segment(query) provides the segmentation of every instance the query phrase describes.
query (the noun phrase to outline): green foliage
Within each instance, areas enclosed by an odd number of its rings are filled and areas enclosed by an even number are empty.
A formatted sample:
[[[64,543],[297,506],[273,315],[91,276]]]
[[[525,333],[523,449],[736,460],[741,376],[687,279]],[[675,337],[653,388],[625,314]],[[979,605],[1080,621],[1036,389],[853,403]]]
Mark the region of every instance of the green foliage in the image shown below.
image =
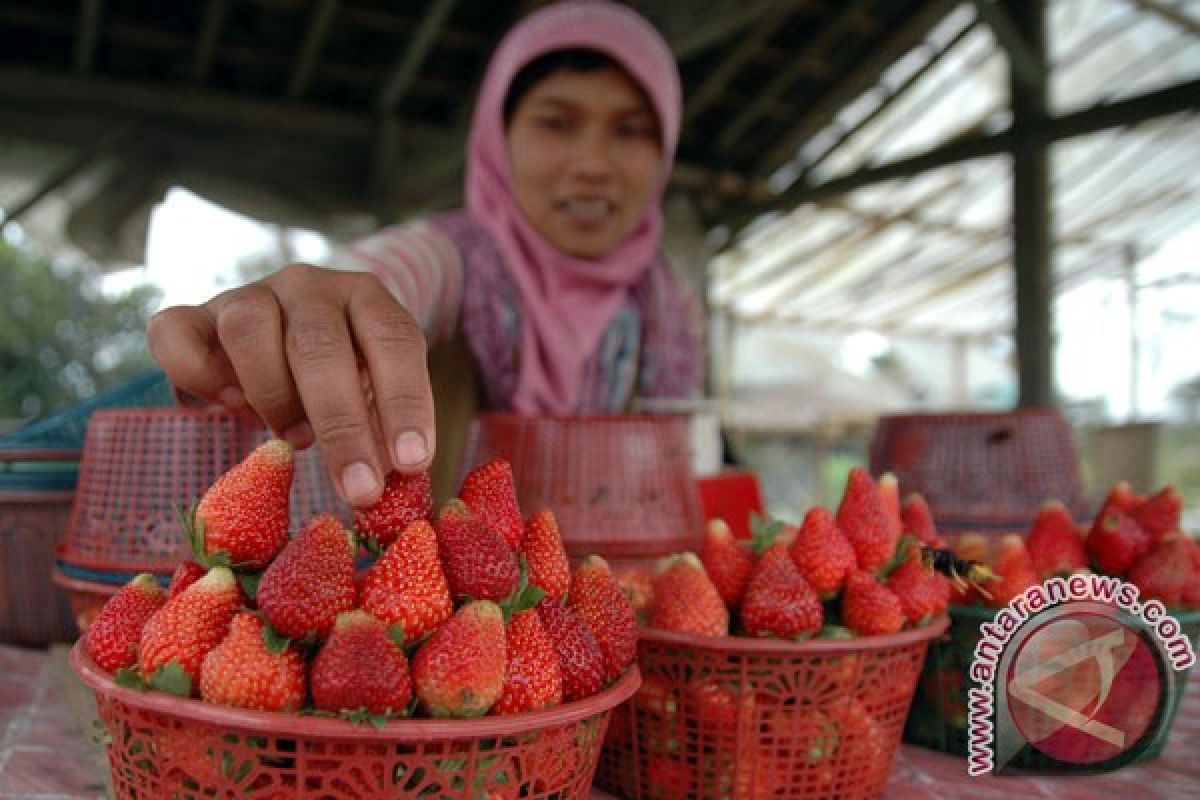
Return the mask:
[[[21,249],[0,238],[0,417],[34,418],[46,415],[120,383],[154,366],[145,344],[144,331],[160,293],[151,286],[138,287],[122,297],[109,297],[101,292],[99,271],[94,268],[69,268]]]

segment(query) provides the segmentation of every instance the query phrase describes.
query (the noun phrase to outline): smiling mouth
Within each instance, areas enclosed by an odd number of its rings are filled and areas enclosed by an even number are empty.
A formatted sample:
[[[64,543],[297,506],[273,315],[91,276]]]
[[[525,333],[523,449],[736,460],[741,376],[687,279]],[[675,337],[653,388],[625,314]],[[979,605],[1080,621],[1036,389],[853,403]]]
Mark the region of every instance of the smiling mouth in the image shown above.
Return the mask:
[[[559,208],[565,212],[572,221],[581,224],[590,225],[602,222],[612,215],[614,208],[614,204],[606,199],[600,198],[589,199],[571,198],[560,203]]]

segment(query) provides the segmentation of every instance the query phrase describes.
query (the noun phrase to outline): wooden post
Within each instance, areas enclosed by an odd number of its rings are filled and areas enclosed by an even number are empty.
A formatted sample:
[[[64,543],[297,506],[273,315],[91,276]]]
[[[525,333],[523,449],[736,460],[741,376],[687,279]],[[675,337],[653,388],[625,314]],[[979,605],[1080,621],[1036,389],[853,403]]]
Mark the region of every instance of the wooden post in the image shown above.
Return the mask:
[[[1048,142],[1046,136],[1046,61],[1044,0],[1007,0],[1005,6],[1034,63],[1033,78],[1010,63],[1010,88],[1013,117],[1012,167],[1013,171],[1013,252],[1016,292],[1015,338],[1018,361],[1019,403],[1020,407],[1052,407],[1057,405],[1053,376],[1053,280],[1048,163]]]

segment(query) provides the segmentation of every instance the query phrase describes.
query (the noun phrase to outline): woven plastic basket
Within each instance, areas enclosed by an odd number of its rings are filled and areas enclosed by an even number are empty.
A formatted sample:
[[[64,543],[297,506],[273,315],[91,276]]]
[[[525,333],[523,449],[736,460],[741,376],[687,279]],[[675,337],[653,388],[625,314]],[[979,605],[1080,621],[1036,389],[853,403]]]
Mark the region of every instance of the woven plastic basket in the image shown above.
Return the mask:
[[[190,552],[178,515],[183,506],[195,503],[215,480],[240,461],[270,435],[256,420],[248,415],[184,408],[97,410],[89,422],[72,513],[58,555],[65,564],[89,570],[128,574],[145,571],[169,574]],[[298,530],[316,512],[331,511],[348,523],[352,515],[338,497],[316,447],[296,453],[296,472],[291,495],[292,527]]]
[[[1090,520],[1090,509],[1081,481],[1079,460],[1069,424],[1059,412],[1049,409],[1024,409],[1011,412],[939,413],[885,415],[879,419],[870,448],[871,473],[894,472],[904,493],[915,491],[924,495],[942,531],[952,540],[960,532],[1025,533],[1045,500],[1061,500],[1080,520]]]
[[[968,675],[976,646],[981,636],[980,626],[993,621],[999,610],[980,606],[951,605],[950,610],[950,628],[931,645],[920,679],[912,712],[905,725],[904,740],[936,750],[962,756],[968,753],[968,691],[973,685]],[[1045,771],[1079,771],[1079,765],[1060,763],[1027,743],[1010,762],[1010,766]],[[1162,709],[1164,730],[1170,730],[1188,682],[1189,669],[1176,677],[1175,688]],[[1200,649],[1200,611],[1172,611],[1184,634]],[[1161,754],[1166,741],[1165,736],[1145,748],[1132,750],[1120,760],[1122,764],[1137,763],[1155,758]]]
[[[378,729],[337,719],[231,709],[160,693],[120,688],[76,646],[70,655],[73,668],[96,695],[99,718],[107,729],[108,749],[116,800],[143,800],[150,798],[237,798],[241,800],[349,800],[425,798],[452,800],[502,799],[587,800],[611,709],[631,697],[641,682],[635,668],[612,687],[592,697],[544,711],[471,720],[395,720]]]
[[[107,601],[119,591],[126,581],[115,581],[110,582],[90,580],[75,577],[63,571],[63,565],[58,565],[53,569],[52,580],[55,586],[66,595],[74,625],[80,635],[85,633],[96,615]]]
[[[854,800],[876,796],[887,781],[928,643],[944,631],[948,622],[941,618],[922,628],[887,636],[799,642],[735,637],[708,638],[642,629],[637,653],[644,684],[631,703],[615,712],[597,773],[597,785],[628,800],[690,800],[706,798],[817,800]]]
[[[471,426],[463,459],[464,472],[498,455],[511,462],[518,496],[526,515],[547,506],[555,513],[568,555],[576,557],[594,553],[613,560],[660,556],[698,547],[703,535],[703,521],[691,461],[689,420],[685,415],[657,414],[534,418],[509,414],[483,414]]]

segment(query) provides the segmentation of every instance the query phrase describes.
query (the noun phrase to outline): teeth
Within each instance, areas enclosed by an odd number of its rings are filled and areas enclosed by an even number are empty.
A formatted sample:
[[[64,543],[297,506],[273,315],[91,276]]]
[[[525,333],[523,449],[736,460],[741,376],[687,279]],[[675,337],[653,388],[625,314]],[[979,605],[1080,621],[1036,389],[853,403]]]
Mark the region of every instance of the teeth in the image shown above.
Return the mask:
[[[598,218],[606,215],[609,211],[611,205],[608,201],[601,199],[583,200],[585,199],[570,199],[565,203],[566,210],[573,215],[586,218]]]

